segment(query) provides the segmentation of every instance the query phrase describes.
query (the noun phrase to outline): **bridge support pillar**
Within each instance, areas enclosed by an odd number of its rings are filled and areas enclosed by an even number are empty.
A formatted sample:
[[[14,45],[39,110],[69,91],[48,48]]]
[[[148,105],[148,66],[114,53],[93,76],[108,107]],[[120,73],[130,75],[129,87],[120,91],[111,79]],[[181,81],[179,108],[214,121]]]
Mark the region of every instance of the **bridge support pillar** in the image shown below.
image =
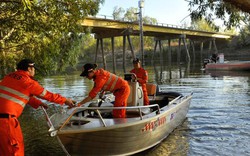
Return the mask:
[[[192,49],[193,59],[194,61],[196,57],[195,52],[195,44],[193,40],[190,40],[190,45]]]
[[[169,75],[169,79],[172,79],[172,75],[171,66],[172,57],[172,53],[171,49],[172,51],[171,46],[171,39],[168,39],[168,65]]]
[[[214,40],[212,40],[215,52],[216,53],[218,53],[218,50],[216,45],[215,38],[212,39]]]
[[[126,37],[124,34],[123,39],[123,70],[125,74],[126,72],[126,62],[125,58],[126,54]]]
[[[101,48],[102,56],[103,64],[103,68],[106,69],[106,61],[104,53],[103,44],[103,38],[100,39],[101,43]]]
[[[97,58],[99,46],[99,41],[101,40],[97,39],[96,40],[96,50],[95,59],[95,63],[97,63]]]
[[[102,58],[103,62],[103,68],[106,69],[106,61],[104,53],[103,44],[103,38],[100,38],[96,40],[96,50],[95,59],[95,63],[97,63],[97,57],[99,49],[99,41],[101,45]]]
[[[155,40],[155,44],[154,49],[152,61],[154,61],[155,57],[155,55],[158,43],[159,40]]]
[[[171,65],[172,58],[171,45],[171,39],[168,39],[168,60],[170,67]]]
[[[179,38],[178,47],[177,56],[177,60],[178,66],[180,64],[181,52],[181,38]]]
[[[132,44],[130,37],[130,35],[127,35],[127,37],[129,44],[132,55],[132,58],[135,59],[135,56]]]
[[[202,54],[203,52],[203,44],[204,46],[203,40],[200,45],[200,56],[201,64],[203,64]]]
[[[185,35],[181,35],[179,40],[179,48],[181,46],[180,43],[181,45],[180,39],[184,42],[183,43],[187,56],[187,62],[190,62],[191,60],[189,52],[186,41],[186,35],[184,34]]]
[[[152,61],[154,62],[156,52],[158,43],[159,43],[160,58],[160,65],[163,66],[163,54],[162,47],[162,43],[160,39],[156,39],[155,42],[154,51]]]
[[[113,73],[116,74],[116,59],[114,51],[114,37],[111,37],[111,41],[112,51],[112,55],[113,69]]]

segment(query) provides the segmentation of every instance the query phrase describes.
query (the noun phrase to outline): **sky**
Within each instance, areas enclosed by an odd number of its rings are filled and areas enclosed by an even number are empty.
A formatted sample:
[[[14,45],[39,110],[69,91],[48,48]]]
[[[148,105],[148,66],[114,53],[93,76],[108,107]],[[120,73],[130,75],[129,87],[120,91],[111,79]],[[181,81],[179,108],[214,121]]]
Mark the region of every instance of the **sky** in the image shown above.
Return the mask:
[[[178,25],[189,24],[190,22],[190,17],[188,16],[190,13],[188,10],[188,4],[189,3],[184,0],[144,0],[144,7],[142,10],[142,15],[144,16],[148,16],[157,19],[158,23],[162,23],[169,24]],[[129,8],[131,7],[138,8],[138,4],[139,0],[105,0],[104,4],[100,6],[100,10],[98,14],[99,15],[113,16],[112,15],[115,6],[122,7],[125,11]]]

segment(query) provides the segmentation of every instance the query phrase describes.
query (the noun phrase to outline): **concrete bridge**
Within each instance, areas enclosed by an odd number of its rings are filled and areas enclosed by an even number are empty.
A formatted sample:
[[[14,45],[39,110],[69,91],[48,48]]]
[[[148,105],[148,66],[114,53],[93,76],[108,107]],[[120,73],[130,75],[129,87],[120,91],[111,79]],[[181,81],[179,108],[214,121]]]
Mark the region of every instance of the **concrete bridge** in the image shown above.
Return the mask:
[[[162,40],[168,40],[168,46],[170,53],[171,49],[170,44],[172,39],[179,39],[179,49],[177,55],[180,61],[181,43],[183,43],[185,49],[187,54],[187,61],[190,61],[190,56],[189,51],[187,47],[187,40],[189,40],[190,45],[194,52],[194,41],[200,42],[200,47],[201,53],[203,50],[203,43],[209,41],[210,43],[210,48],[213,46],[216,53],[218,52],[215,41],[218,40],[223,40],[230,39],[233,35],[222,33],[216,32],[212,32],[196,30],[184,28],[175,25],[161,24],[143,24],[143,36],[149,36],[154,37],[155,40],[154,55],[158,45],[161,52],[162,46]],[[81,21],[80,20],[80,24],[85,27],[91,27],[91,32],[95,34],[95,38],[97,39],[96,50],[95,63],[97,60],[97,56],[100,42],[101,46],[101,50],[104,64],[103,64],[106,69],[106,63],[103,50],[103,38],[111,38],[112,53],[113,59],[113,72],[115,73],[116,69],[115,68],[114,41],[114,37],[123,36],[123,51],[125,55],[126,39],[127,38],[133,58],[135,58],[135,56],[132,44],[130,37],[132,35],[140,35],[140,29],[139,22],[129,21],[123,21],[104,18],[88,17]],[[125,71],[125,58],[123,58],[123,66]],[[144,61],[143,58],[144,53],[142,56],[142,62]],[[171,57],[171,52],[168,56]]]

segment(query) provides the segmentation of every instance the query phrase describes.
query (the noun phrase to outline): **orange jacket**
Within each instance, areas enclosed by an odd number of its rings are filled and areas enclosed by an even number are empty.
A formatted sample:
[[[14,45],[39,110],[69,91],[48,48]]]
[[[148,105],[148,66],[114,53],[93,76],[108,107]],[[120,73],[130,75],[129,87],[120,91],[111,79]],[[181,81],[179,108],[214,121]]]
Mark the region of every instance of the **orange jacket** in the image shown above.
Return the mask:
[[[115,75],[107,71],[102,69],[98,69],[96,71],[93,81],[94,79],[94,86],[92,90],[90,91],[89,96],[93,99],[101,90],[105,91],[109,91],[113,92],[121,88],[126,85],[128,85],[127,81],[123,80],[122,78]]]
[[[26,71],[18,70],[18,71],[11,73],[4,77],[4,78],[0,83],[0,113],[10,114],[15,116],[18,117],[20,116],[26,104],[28,104],[37,109],[42,102],[34,97],[35,96],[44,99],[48,101],[57,103],[62,105],[66,100],[66,98],[58,94],[54,94],[50,92],[45,89],[36,81],[31,77],[30,77]]]
[[[137,77],[138,78],[142,79],[137,81],[141,84],[146,84],[148,80],[148,75],[147,71],[142,68],[138,68],[140,69],[134,69],[130,71],[130,73],[134,73]]]

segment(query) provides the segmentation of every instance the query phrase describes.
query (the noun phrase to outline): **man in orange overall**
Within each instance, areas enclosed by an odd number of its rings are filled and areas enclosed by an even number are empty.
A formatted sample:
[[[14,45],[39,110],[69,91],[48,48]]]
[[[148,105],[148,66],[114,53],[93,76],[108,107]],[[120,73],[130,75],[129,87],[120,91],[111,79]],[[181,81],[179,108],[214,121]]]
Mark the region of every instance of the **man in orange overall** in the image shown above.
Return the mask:
[[[115,100],[114,107],[126,107],[127,105],[127,100],[129,96],[130,92],[130,88],[128,84],[128,82],[117,76],[103,69],[96,69],[97,65],[88,63],[83,66],[83,70],[80,76],[87,77],[90,81],[92,78],[94,82],[94,86],[92,90],[90,91],[88,96],[80,102],[79,101],[78,106],[80,106],[91,100],[96,97],[97,93],[101,91],[111,91],[115,96]],[[125,118],[126,116],[126,110],[124,109],[114,109],[113,112],[113,117],[116,118]]]
[[[134,70],[133,68],[130,72],[135,74],[137,78],[137,80],[142,87],[143,92],[144,96],[144,105],[149,105],[149,100],[147,91],[146,84],[148,80],[148,75],[147,71],[142,68],[140,62],[141,61],[137,58],[133,60],[133,62]]]
[[[38,82],[33,79],[35,72],[34,62],[28,59],[22,59],[17,65],[17,71],[6,75],[0,83],[0,156],[24,156],[24,145],[23,136],[19,122],[17,118],[20,116],[26,104],[30,104],[33,108],[37,108],[41,106],[48,108],[48,106],[37,99],[34,96],[53,102],[63,105],[64,103],[70,107],[74,105],[71,99],[68,99],[58,94],[54,94],[48,91],[41,86]]]

